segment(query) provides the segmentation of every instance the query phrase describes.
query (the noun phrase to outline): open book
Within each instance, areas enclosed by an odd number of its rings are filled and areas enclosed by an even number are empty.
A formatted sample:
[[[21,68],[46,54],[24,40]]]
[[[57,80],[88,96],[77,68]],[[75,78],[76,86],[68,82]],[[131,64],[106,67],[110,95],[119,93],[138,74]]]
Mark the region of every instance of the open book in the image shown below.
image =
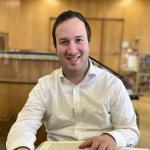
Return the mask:
[[[37,149],[35,150],[79,150],[78,146],[84,141],[63,141],[55,142],[47,141],[42,143],[41,143]],[[136,148],[132,148],[126,147],[124,148],[117,148],[117,150],[147,150],[149,149]],[[89,148],[85,149],[83,150],[89,150],[87,149]]]

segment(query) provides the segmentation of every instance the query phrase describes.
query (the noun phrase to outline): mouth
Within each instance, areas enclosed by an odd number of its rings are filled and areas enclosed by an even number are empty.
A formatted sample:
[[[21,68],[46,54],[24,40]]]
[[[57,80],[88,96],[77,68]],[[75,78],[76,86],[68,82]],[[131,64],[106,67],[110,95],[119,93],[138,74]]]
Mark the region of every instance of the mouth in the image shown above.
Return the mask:
[[[80,56],[69,56],[65,58],[72,64],[74,64],[79,60]]]

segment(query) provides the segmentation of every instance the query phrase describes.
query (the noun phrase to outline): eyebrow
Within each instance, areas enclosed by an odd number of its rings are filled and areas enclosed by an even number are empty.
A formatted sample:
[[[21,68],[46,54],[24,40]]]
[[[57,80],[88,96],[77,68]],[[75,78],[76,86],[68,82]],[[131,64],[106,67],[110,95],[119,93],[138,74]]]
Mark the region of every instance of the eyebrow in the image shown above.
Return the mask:
[[[81,36],[76,36],[76,38],[83,38],[85,36],[79,35]]]
[[[59,38],[59,41],[63,40],[67,40],[69,38],[65,37],[61,37],[63,38]],[[75,38],[81,38],[85,37],[81,35],[79,36],[75,36]]]
[[[57,40],[62,41],[63,40],[67,40],[67,38],[63,37],[65,38],[60,38]]]

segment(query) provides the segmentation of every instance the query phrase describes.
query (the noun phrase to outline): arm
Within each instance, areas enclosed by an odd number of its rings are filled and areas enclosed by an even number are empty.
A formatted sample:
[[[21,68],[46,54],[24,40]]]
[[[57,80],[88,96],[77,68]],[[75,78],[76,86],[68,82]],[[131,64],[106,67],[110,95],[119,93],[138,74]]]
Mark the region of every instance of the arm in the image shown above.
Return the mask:
[[[117,143],[117,147],[133,147],[137,145],[139,138],[140,134],[138,129],[136,121],[136,117],[134,109],[132,103],[126,90],[122,82],[120,82],[113,86],[112,91],[110,104],[111,112],[111,119],[113,130],[109,132],[108,133],[113,136]]]
[[[40,88],[40,84],[37,84],[33,89],[29,95],[29,97],[25,105],[19,114],[17,119],[13,126],[11,128],[10,132],[9,132],[6,144],[7,150],[12,150],[18,147],[23,147],[21,146],[27,147],[31,150],[35,149],[34,148],[34,143],[36,139],[36,135],[37,129],[41,126],[43,117],[45,112],[45,106],[43,103],[43,98],[42,93]]]
[[[136,117],[131,101],[125,88],[122,83],[123,82],[116,82],[111,88],[110,95],[110,99],[107,105],[110,109],[110,121],[112,125],[112,130],[103,134],[99,136],[93,137],[89,139],[79,146],[82,146],[79,148],[85,148],[89,147],[93,150],[95,150],[99,147],[100,148],[109,149],[113,149],[117,146],[118,147],[135,146],[137,144],[139,137],[139,131],[136,122]]]

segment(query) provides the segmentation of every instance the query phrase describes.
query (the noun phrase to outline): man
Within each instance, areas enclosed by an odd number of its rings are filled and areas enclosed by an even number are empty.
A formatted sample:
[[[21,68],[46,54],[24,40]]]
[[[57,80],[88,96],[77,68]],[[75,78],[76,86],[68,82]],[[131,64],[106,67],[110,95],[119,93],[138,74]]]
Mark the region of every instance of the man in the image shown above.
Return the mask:
[[[29,97],[24,107],[19,114],[17,120],[10,130],[7,141],[7,149],[10,150],[14,149],[21,150],[34,149],[34,143],[36,139],[36,131],[41,126],[43,119],[47,130],[47,138],[51,141],[86,140],[78,147],[82,149],[87,148],[91,150],[111,150],[117,147],[135,146],[137,144],[139,137],[139,132],[136,123],[136,118],[132,104],[127,92],[121,81],[113,75],[93,65],[89,59],[89,55],[91,43],[91,30],[86,20],[80,13],[72,11],[66,11],[59,15],[53,27],[52,33],[53,37],[54,45],[62,67],[56,70],[50,74],[40,79],[29,95]]]

